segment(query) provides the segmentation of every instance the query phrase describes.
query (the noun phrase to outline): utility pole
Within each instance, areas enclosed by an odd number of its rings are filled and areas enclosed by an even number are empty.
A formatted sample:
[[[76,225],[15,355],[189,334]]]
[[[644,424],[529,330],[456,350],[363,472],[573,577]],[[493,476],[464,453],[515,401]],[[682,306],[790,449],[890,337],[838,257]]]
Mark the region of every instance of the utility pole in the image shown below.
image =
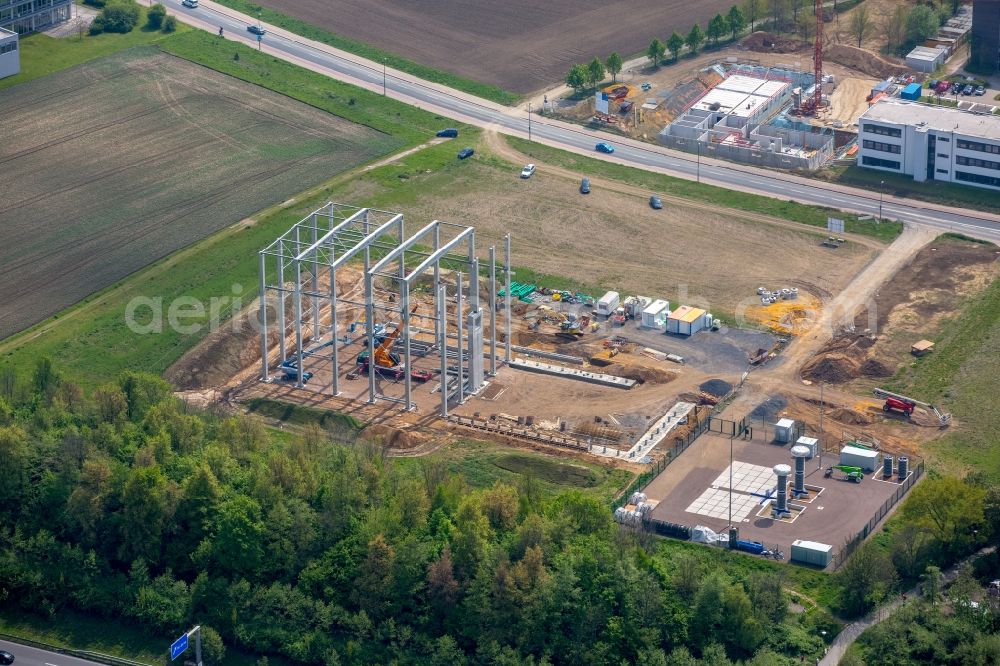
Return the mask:
[[[878,222],[881,223],[883,214],[883,206],[884,184],[884,180],[880,180],[880,194],[879,205]]]
[[[700,141],[696,141],[697,155],[697,163],[696,182],[700,183]]]
[[[823,422],[825,409],[824,392],[825,383],[821,382],[820,385],[820,400],[821,404],[820,406],[819,429],[819,442],[818,469],[823,469],[822,460],[824,441]]]
[[[529,143],[532,139],[531,126],[531,101],[528,104],[528,137]]]
[[[387,78],[386,67],[386,61],[383,57],[383,96],[386,96],[386,82]]]

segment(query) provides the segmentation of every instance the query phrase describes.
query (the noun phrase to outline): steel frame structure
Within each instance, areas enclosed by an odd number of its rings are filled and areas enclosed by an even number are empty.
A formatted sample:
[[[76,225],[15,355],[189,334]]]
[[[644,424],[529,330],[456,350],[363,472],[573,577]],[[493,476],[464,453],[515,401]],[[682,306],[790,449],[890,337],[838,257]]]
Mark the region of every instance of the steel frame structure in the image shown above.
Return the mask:
[[[435,220],[408,236],[403,214],[330,202],[296,223],[260,253],[261,336],[262,380],[270,381],[268,304],[273,304],[278,332],[278,366],[286,375],[292,362],[296,386],[304,387],[308,364],[316,360],[329,361],[332,375],[331,395],[339,395],[340,348],[350,342],[339,336],[338,303],[363,308],[369,365],[368,382],[369,403],[380,399],[399,402],[412,410],[412,332],[411,291],[416,280],[428,272],[432,273],[434,311],[415,316],[434,321],[434,350],[441,356],[441,414],[446,417],[450,400],[460,403],[483,386],[483,375],[497,373],[496,316],[497,311],[496,250],[489,247],[489,329],[488,372],[484,368],[483,312],[479,302],[480,267],[475,244],[475,228]],[[396,323],[401,335],[404,395],[401,399],[379,392],[378,371],[374,364],[378,314]],[[350,261],[364,265],[364,302],[352,300],[337,293],[337,271]],[[504,253],[506,332],[505,360],[510,361],[510,235],[506,236]],[[447,285],[442,284],[441,268],[456,270],[455,311],[449,314]],[[449,316],[457,328],[457,370],[448,365]],[[463,305],[463,277],[468,277],[468,314]],[[288,318],[288,297],[292,297],[293,315]],[[320,276],[325,273],[328,285],[321,290]],[[452,385],[450,379],[453,369],[459,380]],[[289,326],[294,339],[289,344]]]

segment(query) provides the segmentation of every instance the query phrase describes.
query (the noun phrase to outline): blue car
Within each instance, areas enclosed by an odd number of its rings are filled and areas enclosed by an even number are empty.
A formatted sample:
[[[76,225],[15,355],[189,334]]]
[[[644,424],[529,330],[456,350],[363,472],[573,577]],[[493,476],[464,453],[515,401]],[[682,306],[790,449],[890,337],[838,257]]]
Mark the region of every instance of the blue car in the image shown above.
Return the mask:
[[[466,159],[470,157],[474,154],[474,149],[470,147],[466,147],[457,154],[458,159],[462,160]]]
[[[607,154],[613,153],[615,149],[612,145],[606,142],[601,142],[595,145],[595,149],[599,152]]]

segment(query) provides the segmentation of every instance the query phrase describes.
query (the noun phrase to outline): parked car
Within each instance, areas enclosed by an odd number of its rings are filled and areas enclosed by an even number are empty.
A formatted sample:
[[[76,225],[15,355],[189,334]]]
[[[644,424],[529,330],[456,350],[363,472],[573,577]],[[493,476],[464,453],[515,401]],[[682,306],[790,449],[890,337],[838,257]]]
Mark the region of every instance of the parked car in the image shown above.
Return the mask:
[[[963,87],[961,83],[956,82],[951,84],[950,92],[957,95]]]
[[[266,34],[266,29],[259,25],[252,24],[248,25],[247,29],[251,34],[262,36]]]
[[[13,664],[15,659],[14,655],[9,652],[0,650],[0,664],[8,665]],[[194,1],[197,2],[197,0]]]
[[[661,199],[657,196],[654,195],[650,197],[649,202],[650,207],[655,210],[660,210],[663,206]]]
[[[595,145],[595,150],[602,153],[609,154],[613,153],[615,149],[610,143],[605,142],[601,142]]]
[[[936,89],[939,83],[939,80],[935,79],[931,79],[926,83],[926,87],[930,89]]]
[[[985,94],[985,89],[984,87],[980,85],[975,88],[974,94],[977,96],[981,96]]]
[[[474,153],[474,149],[470,147],[466,147],[457,154],[458,159],[465,159],[472,156]]]
[[[458,130],[455,128],[448,128],[438,131],[436,134],[437,137],[446,138],[454,138],[458,136]]]
[[[971,84],[966,84],[963,89],[962,94],[967,96],[972,95],[975,89]]]
[[[533,175],[536,170],[536,166],[533,164],[528,164],[521,170],[520,177],[523,179],[528,179]]]
[[[197,8],[199,5],[199,0],[182,0],[182,5],[189,8]]]
[[[583,178],[580,182],[580,194],[590,194],[590,182],[588,178]]]

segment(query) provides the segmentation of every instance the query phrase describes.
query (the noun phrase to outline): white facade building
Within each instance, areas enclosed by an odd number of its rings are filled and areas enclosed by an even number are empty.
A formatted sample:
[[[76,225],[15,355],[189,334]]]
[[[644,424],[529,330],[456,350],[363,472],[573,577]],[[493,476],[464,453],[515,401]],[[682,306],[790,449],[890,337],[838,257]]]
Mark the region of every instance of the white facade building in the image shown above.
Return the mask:
[[[20,72],[19,58],[19,45],[18,34],[4,28],[0,28],[0,79],[17,74]]]
[[[859,143],[858,164],[863,167],[912,176],[918,183],[930,180],[956,183],[1000,190],[1000,116],[893,99],[877,102],[859,118]]]

